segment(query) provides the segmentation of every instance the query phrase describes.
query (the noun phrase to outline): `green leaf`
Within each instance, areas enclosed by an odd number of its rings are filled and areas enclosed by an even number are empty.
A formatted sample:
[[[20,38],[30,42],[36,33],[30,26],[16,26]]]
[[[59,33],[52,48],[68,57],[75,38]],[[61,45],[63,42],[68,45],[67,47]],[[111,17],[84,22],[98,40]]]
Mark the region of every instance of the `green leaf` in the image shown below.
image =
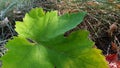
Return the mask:
[[[57,11],[54,11],[48,12],[45,14],[42,9],[37,8],[35,9],[34,9],[25,15],[24,21],[22,22],[16,22],[16,29],[15,29],[21,37],[22,36],[28,38],[30,38],[37,41],[46,41],[59,35],[63,34],[67,31],[75,27],[81,22],[82,22],[83,19],[86,13],[85,12],[81,12],[72,14],[66,14],[62,16],[58,16],[57,13]]]
[[[16,37],[12,40],[11,40],[7,43],[7,47],[9,50],[9,52],[2,58],[3,62],[3,68],[36,68],[54,68],[56,65],[56,68],[90,68],[107,68],[107,63],[106,63],[104,58],[101,54],[101,51],[97,49],[95,49],[91,47],[94,43],[87,38],[87,36],[88,32],[84,31],[78,31],[74,33],[73,33],[68,37],[61,36],[56,38],[56,42],[54,42],[49,45],[49,43],[53,41],[54,39],[49,41],[47,44],[47,42],[43,42],[40,44],[36,43],[32,43],[27,40],[27,39],[20,37]],[[88,46],[86,43],[86,41],[89,44]],[[62,44],[63,42],[63,46]],[[80,37],[82,38],[79,38]],[[60,40],[62,41],[59,41]],[[45,45],[42,45],[43,44]]]
[[[48,62],[50,60],[47,60],[47,54],[46,50],[43,46],[36,44],[28,42],[27,40],[21,37],[16,37],[12,40],[11,40],[6,44],[8,45],[6,45],[9,50],[7,54],[1,59],[5,61],[3,61],[3,67],[1,68],[47,68],[49,66],[50,68],[54,67]]]
[[[10,39],[6,45],[6,47],[10,50],[0,59],[4,62],[1,64],[3,64],[2,68],[108,68],[108,65],[106,61],[105,60],[104,56],[101,55],[101,51],[97,49],[93,48],[94,42],[91,41],[88,37],[89,32],[84,30],[80,30],[72,33],[67,37],[64,37],[64,33],[69,30],[73,28],[82,21],[83,18],[85,14],[81,13],[71,14],[66,14],[62,16],[57,16],[57,12],[55,11],[48,12],[45,14],[41,8],[36,8],[32,10],[27,14],[26,15],[23,22],[17,22],[16,26],[16,30],[18,33],[19,34],[18,37],[14,37],[11,41]],[[69,25],[70,26],[65,26],[65,25]]]
[[[52,50],[53,50],[59,54],[62,54],[62,56],[65,56],[69,58],[71,60],[66,62],[67,63],[70,65],[66,65],[69,67],[67,68],[97,68],[95,67],[100,68],[108,68],[107,63],[103,56],[101,55],[101,51],[97,49],[93,48],[92,48],[94,44],[94,42],[93,42],[90,40],[89,40],[88,36],[89,32],[84,30],[79,30],[81,31],[77,31],[71,34],[67,37],[62,36],[62,35],[56,38],[50,40],[46,42],[40,42],[46,47]],[[52,61],[55,62],[53,63],[57,65],[57,62],[53,61],[55,60],[52,55],[51,58],[52,56]],[[61,68],[66,68],[68,67],[63,66],[65,67],[60,67]],[[53,54],[55,55],[54,57],[57,55]],[[59,62],[58,65],[60,65]],[[58,68],[59,68],[59,66],[57,66]],[[62,60],[61,58],[60,60]]]

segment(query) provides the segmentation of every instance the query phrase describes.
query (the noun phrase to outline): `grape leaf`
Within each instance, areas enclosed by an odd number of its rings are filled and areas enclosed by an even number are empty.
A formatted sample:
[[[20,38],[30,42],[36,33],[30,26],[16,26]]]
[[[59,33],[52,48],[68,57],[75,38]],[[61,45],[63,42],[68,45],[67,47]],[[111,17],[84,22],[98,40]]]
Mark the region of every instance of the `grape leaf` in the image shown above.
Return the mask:
[[[14,37],[11,41],[10,39],[6,45],[6,47],[9,49],[7,54],[6,54],[0,59],[3,61],[3,65],[2,68],[97,68],[108,68],[108,65],[106,61],[105,60],[104,56],[101,55],[101,51],[95,48],[92,48],[94,44],[88,37],[89,32],[84,30],[80,30],[72,33],[67,37],[64,37],[64,33],[69,30],[73,28],[77,25],[82,21],[85,14],[86,13],[80,13],[70,14],[66,14],[62,16],[58,16],[56,11],[53,11],[45,13],[41,8],[36,8],[32,10],[27,14],[26,15],[23,22],[17,22],[16,26],[16,30],[18,33],[19,34],[18,37]]]
[[[30,14],[26,14],[23,22],[16,22],[16,30],[18,33],[18,34],[28,38],[30,38],[37,41],[46,41],[51,38],[53,38],[59,35],[63,34],[67,31],[75,27],[81,22],[82,22],[83,19],[86,13],[84,12],[79,13],[67,14],[60,16],[57,15],[57,11],[54,11],[48,12],[45,14],[42,9],[37,8],[34,10],[33,8],[33,10],[28,13]]]

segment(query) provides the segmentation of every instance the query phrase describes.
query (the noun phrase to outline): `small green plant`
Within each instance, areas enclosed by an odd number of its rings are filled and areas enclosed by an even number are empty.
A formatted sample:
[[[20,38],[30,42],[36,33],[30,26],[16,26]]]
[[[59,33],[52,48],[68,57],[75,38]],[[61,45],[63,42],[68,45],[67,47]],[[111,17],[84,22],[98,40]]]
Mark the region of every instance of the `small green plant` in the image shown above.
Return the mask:
[[[23,18],[23,22],[17,21],[16,24],[16,29],[14,29],[18,32],[18,36],[13,38],[11,41],[10,39],[6,45],[7,49],[8,47],[8,52],[1,58],[2,62],[2,68],[108,68],[107,62],[105,60],[104,56],[101,55],[101,51],[95,48],[92,48],[94,44],[88,37],[89,32],[85,30],[79,30],[70,34],[68,37],[64,37],[64,33],[77,26],[83,19],[86,13],[84,12],[80,12],[71,14],[67,14],[60,16],[58,16],[56,11],[47,12],[45,13],[42,8],[34,8],[36,9],[32,9],[29,13],[26,14],[24,20]]]
[[[34,7],[33,2],[37,0],[0,0],[0,20],[3,20],[4,18],[10,16],[8,15],[12,15],[12,11],[17,10],[22,11],[23,10],[27,11],[31,8]],[[28,6],[29,6],[29,7],[28,8]],[[24,10],[24,8],[25,8],[25,9]]]

